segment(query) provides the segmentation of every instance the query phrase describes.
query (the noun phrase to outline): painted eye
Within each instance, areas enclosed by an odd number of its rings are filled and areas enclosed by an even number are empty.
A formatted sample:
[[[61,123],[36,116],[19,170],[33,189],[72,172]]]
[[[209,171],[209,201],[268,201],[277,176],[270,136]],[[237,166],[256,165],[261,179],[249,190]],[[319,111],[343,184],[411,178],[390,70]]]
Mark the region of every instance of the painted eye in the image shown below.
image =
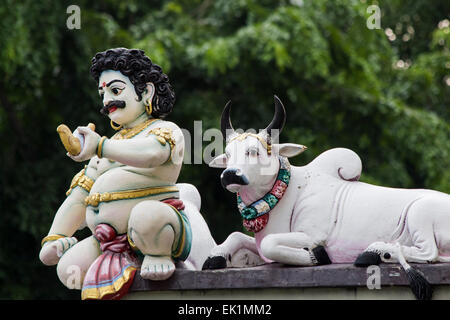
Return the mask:
[[[111,90],[113,94],[117,95],[121,93],[123,89],[117,88],[112,88]]]

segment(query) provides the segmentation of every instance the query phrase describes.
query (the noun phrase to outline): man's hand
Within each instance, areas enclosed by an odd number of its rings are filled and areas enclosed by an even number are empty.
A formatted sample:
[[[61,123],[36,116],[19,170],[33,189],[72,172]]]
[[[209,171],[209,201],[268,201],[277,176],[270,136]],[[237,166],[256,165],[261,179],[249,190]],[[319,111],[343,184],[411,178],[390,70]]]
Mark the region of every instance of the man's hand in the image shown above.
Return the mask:
[[[50,241],[45,243],[40,252],[39,257],[44,264],[49,266],[57,264],[62,255],[70,248],[75,245],[79,241],[74,237],[66,237],[54,241]]]
[[[75,161],[80,162],[88,160],[95,156],[96,154],[98,143],[101,137],[94,131],[89,127],[85,126],[86,127],[78,127],[76,130],[78,133],[84,136],[84,143],[83,148],[79,154],[75,156],[68,153],[66,154]]]

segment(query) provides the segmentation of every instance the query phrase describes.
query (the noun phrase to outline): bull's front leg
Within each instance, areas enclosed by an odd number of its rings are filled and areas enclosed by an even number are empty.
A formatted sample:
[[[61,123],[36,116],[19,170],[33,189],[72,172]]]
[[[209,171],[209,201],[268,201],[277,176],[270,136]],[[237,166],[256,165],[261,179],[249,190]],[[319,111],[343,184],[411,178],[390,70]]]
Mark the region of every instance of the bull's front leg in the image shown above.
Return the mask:
[[[260,257],[257,250],[256,243],[254,238],[239,232],[234,232],[228,236],[228,238],[221,244],[213,248],[208,258],[205,262],[202,269],[217,269],[229,267],[249,267],[264,264],[264,261]]]
[[[276,262],[291,265],[310,266],[317,265],[332,264],[323,246],[319,245],[308,235],[302,232],[292,232],[290,233],[269,234],[261,241],[261,250],[263,255],[267,258]]]

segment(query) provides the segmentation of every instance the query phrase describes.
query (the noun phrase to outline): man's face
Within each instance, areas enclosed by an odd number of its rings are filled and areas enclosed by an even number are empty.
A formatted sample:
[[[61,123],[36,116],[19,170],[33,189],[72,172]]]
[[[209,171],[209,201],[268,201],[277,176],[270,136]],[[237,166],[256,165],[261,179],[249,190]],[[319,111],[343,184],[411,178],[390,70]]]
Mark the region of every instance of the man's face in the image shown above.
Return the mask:
[[[105,114],[116,123],[120,125],[126,125],[132,122],[145,112],[145,108],[144,101],[138,101],[139,99],[135,91],[134,85],[130,82],[129,78],[125,76],[119,71],[110,70],[106,70],[101,73],[99,80],[99,93],[103,100],[103,109]]]

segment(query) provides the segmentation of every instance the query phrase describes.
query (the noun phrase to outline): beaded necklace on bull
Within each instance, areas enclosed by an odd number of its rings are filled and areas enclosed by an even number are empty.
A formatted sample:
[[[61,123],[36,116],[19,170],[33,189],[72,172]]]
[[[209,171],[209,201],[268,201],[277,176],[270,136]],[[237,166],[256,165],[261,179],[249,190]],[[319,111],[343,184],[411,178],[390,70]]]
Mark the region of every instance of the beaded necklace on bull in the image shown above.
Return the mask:
[[[237,196],[237,206],[240,213],[243,218],[243,224],[246,229],[251,232],[258,232],[264,228],[267,224],[269,219],[269,213],[277,204],[282,198],[289,184],[291,174],[290,169],[290,165],[287,158],[279,156],[280,167],[279,168],[276,181],[270,191],[265,194],[261,199],[255,201],[247,207],[242,200],[238,191]],[[232,139],[231,141],[236,139],[241,141],[250,136],[256,137],[264,146],[266,148],[269,155],[271,154],[271,144],[267,142],[259,136],[251,133],[245,133]]]

